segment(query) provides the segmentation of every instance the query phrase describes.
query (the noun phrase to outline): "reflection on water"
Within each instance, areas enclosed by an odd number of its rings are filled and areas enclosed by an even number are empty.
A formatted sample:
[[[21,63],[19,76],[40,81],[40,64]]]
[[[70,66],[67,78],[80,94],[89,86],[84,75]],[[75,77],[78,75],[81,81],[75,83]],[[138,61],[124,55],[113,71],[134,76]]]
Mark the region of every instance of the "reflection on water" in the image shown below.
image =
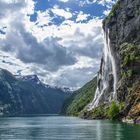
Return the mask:
[[[140,125],[130,125],[122,123],[108,121],[98,120],[84,120],[74,117],[51,116],[50,116],[48,117],[18,117],[4,118],[0,118],[0,139],[5,140],[12,140],[10,139],[17,140],[25,139],[34,140],[36,139],[39,140],[43,139],[48,140],[140,140]]]

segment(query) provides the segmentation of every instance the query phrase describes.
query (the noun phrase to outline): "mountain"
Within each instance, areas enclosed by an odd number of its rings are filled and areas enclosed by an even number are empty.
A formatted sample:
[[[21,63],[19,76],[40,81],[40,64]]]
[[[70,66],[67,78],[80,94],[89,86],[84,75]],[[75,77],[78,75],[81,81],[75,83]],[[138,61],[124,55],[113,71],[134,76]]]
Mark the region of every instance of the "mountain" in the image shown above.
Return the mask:
[[[118,2],[113,6],[112,10],[109,15],[103,22],[103,26],[105,37],[106,42],[105,43],[104,54],[102,58],[101,63],[100,69],[98,75],[97,85],[98,85],[94,98],[91,105],[88,110],[83,113],[83,117],[97,118],[101,118],[118,119],[124,121],[135,123],[140,123],[140,0],[118,0]]]
[[[87,105],[88,104],[91,102],[94,96],[96,88],[97,79],[95,76],[95,78],[86,84],[81,88],[73,92],[75,93],[71,94],[73,95],[71,96],[67,99],[66,100],[63,105],[61,113],[63,114],[70,115],[76,115],[76,116],[80,114],[84,109]]]
[[[38,84],[42,84],[37,75],[29,75],[25,76],[20,76],[18,77],[17,75],[17,78],[22,80],[23,81],[31,82],[34,83]]]
[[[59,114],[63,103],[71,94],[64,92],[62,89],[58,88],[53,88],[50,86],[43,84],[36,75],[32,75],[24,76],[21,77],[12,75],[9,71],[2,69],[0,69],[0,114],[6,116],[18,116],[28,114]]]

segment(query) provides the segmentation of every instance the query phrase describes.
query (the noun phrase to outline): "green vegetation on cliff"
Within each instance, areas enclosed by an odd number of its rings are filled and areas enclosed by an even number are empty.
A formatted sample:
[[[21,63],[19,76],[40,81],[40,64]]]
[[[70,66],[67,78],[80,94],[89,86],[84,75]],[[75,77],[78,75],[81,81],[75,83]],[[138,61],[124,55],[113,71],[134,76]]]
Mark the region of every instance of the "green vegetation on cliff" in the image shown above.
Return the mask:
[[[120,109],[119,108],[119,104],[118,104],[114,101],[113,101],[110,106],[107,112],[107,114],[108,118],[113,119],[119,114]]]
[[[75,91],[71,97],[66,100],[63,106],[62,113],[68,115],[72,115],[76,116],[79,115],[79,114],[85,107],[86,106],[92,101],[95,93],[97,82],[97,78],[95,78],[89,82],[81,88],[79,90]]]
[[[137,0],[132,1],[124,0],[118,0],[116,4],[113,7],[109,15],[103,22],[103,28],[109,30],[108,35],[110,39],[110,47],[113,56],[115,60],[116,66],[117,83],[116,87],[117,89],[115,98],[111,100],[106,100],[112,92],[108,91],[102,97],[100,103],[98,107],[88,111],[85,107],[88,103],[83,101],[87,100],[86,96],[76,92],[69,100],[64,109],[67,115],[78,115],[84,118],[97,119],[125,119],[132,120],[136,123],[140,123],[140,35],[139,37],[140,29],[140,19],[139,12],[140,14],[139,1]],[[102,60],[101,67],[100,71],[102,77],[104,70],[103,68],[105,63],[102,63],[106,60]],[[102,79],[99,78],[99,81],[96,83],[101,83]],[[111,75],[109,78],[109,80],[111,79]],[[108,88],[112,88],[110,83],[110,87]],[[110,76],[110,71],[108,73]]]
[[[120,0],[118,0],[118,2],[117,3],[113,5],[111,12],[109,14],[106,19],[109,21],[113,18],[116,12],[116,11],[118,8],[120,4]]]
[[[86,109],[81,112],[80,115],[82,118],[98,119],[104,119],[102,118],[114,120],[118,118],[120,111],[124,108],[124,104],[123,102],[121,103],[115,101],[111,101],[113,102],[107,104],[103,104],[91,110],[86,110]]]
[[[135,75],[135,68],[134,66],[136,62],[139,58],[139,54],[138,47],[134,45],[129,43],[130,44],[124,43],[122,46],[121,53],[120,53],[122,58],[121,67],[121,77],[123,78],[127,78],[128,76],[128,78],[133,76],[134,73]]]

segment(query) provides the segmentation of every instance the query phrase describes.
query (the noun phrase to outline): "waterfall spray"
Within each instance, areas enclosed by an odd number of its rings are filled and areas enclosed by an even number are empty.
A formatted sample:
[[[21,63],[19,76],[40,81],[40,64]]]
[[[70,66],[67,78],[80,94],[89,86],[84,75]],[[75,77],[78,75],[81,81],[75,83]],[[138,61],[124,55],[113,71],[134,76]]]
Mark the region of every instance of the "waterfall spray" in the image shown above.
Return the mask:
[[[109,102],[113,99],[115,98],[116,92],[117,76],[116,66],[115,59],[112,53],[110,46],[109,29],[105,29],[104,34],[104,46],[103,57],[103,61],[101,65],[100,71],[98,75],[98,82],[99,82],[100,79],[100,83],[98,83],[96,91],[95,94],[95,96],[92,102],[89,106],[89,109],[92,109],[98,106],[99,106],[100,101],[103,100],[103,104],[105,102]],[[107,90],[108,89],[110,85],[109,84],[109,77],[111,73],[113,77],[113,89],[109,94]]]

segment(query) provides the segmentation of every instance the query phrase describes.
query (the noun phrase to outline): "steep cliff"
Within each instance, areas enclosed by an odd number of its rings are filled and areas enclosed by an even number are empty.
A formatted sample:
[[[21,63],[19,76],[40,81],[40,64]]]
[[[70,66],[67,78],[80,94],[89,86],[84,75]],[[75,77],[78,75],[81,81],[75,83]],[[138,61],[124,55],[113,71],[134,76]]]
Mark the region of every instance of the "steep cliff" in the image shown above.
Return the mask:
[[[110,46],[112,50],[112,52],[116,62],[117,74],[117,79],[118,79],[117,83],[116,100],[120,102],[124,102],[124,107],[120,112],[121,117],[126,117],[129,119],[133,119],[134,121],[138,121],[140,114],[140,105],[139,90],[140,84],[139,80],[140,76],[140,1],[138,0],[119,0],[115,6],[114,6],[113,10],[109,15],[104,21],[104,29],[107,28],[109,29]]]
[[[135,123],[138,123],[140,120],[140,0],[119,0],[113,7],[109,15],[103,22],[103,26],[105,37],[105,45],[104,54],[102,58],[101,63],[100,69],[98,75],[98,80],[97,85],[98,85],[94,99],[90,107],[89,111],[84,114],[86,116],[90,116],[92,113],[92,119],[97,116],[101,118],[103,117],[108,118],[108,117],[126,120],[130,120]]]
[[[70,96],[70,94],[65,92],[62,90],[57,88],[53,88],[49,86],[44,84],[40,81],[36,75],[31,75],[23,77],[16,77],[6,70],[2,69],[0,69],[0,115],[5,116],[17,116],[31,114],[56,114],[60,113],[61,108],[64,101],[64,100]]]

